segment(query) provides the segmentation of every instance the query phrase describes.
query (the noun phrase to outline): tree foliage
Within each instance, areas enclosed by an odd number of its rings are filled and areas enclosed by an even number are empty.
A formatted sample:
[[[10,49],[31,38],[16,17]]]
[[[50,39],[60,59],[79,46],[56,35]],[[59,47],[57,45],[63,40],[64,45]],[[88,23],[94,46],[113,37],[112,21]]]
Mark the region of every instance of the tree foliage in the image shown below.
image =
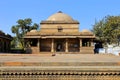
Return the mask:
[[[104,19],[100,20],[99,22],[95,21],[95,25],[94,23],[92,32],[96,35],[97,39],[101,40],[105,40],[104,39],[103,35],[104,37],[103,31],[104,25],[105,27]]]
[[[33,29],[38,29],[38,24],[34,23],[33,25],[32,23],[32,19],[28,18],[24,19],[20,19],[17,21],[17,25],[12,26],[11,30],[13,34],[14,32],[15,36],[14,39],[12,43],[12,44],[20,47],[23,48],[24,48],[24,39],[23,38],[26,33]],[[14,43],[15,44],[13,44],[13,43]]]
[[[93,26],[93,30],[92,30],[95,35],[96,35],[97,39],[98,39],[110,44],[115,43],[113,44],[118,44],[120,40],[120,16],[108,16],[106,17],[105,17],[101,20],[99,22],[95,22],[95,24]]]

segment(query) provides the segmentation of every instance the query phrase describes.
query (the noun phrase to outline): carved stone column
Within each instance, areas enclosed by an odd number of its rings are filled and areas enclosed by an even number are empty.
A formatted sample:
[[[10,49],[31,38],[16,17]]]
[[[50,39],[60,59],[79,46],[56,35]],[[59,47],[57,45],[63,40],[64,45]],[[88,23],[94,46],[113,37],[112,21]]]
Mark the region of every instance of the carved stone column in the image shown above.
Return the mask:
[[[94,39],[91,39],[91,43],[90,46],[94,46],[93,43],[94,45],[93,40]]]
[[[54,52],[54,39],[52,39],[51,48],[51,52]]]
[[[80,40],[80,47],[82,47],[82,39],[78,39]]]
[[[38,37],[38,41],[37,46],[39,50],[40,53],[40,39]]]
[[[90,45],[90,41],[87,42],[87,47],[91,46]]]
[[[79,39],[79,51],[80,53],[80,49],[82,46],[82,39]]]
[[[65,48],[66,46],[65,51],[66,52],[68,52],[68,39],[66,39],[66,41]]]

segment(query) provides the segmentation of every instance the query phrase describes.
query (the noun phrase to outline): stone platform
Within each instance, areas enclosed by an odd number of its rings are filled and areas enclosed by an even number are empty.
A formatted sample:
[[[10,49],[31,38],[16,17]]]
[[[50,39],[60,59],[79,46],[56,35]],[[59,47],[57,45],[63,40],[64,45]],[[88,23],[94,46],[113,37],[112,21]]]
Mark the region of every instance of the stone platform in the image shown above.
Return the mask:
[[[118,56],[107,54],[56,54],[56,56],[52,56],[51,54],[0,54],[0,80],[21,80],[59,80],[96,80],[100,79],[98,80],[120,80],[120,56]]]

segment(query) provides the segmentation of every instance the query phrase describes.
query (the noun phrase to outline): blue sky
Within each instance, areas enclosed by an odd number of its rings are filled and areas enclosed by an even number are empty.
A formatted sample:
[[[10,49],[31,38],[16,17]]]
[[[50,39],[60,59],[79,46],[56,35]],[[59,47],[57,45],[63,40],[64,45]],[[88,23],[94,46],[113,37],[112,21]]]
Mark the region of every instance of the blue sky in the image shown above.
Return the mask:
[[[92,29],[92,25],[95,23],[95,19],[99,21],[99,20],[108,15],[120,15],[120,0],[1,0],[0,3],[0,30],[1,30],[6,33],[13,35],[11,32],[11,27],[14,25],[16,25],[16,21],[19,19],[31,18],[33,22],[34,23],[38,23],[38,24],[42,21],[40,20],[45,20],[51,15],[59,11],[61,11],[71,16],[72,16],[72,18],[79,21],[80,23],[79,28],[80,26],[80,31],[84,29],[88,29],[88,30]]]

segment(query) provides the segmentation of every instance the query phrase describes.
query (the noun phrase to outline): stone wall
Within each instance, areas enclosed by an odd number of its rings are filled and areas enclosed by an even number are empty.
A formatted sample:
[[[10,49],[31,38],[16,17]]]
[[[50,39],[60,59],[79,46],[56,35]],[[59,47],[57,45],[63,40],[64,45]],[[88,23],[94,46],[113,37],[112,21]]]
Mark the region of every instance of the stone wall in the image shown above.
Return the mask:
[[[41,24],[41,30],[39,31],[44,32],[51,32],[49,33],[54,32],[58,32],[58,27],[59,27],[63,28],[63,32],[78,32],[79,30],[78,24]]]
[[[39,51],[39,47],[35,46],[37,47],[31,47],[31,53],[34,54],[39,54],[40,50]]]
[[[80,53],[83,54],[94,54],[94,47],[81,47],[80,49]]]

